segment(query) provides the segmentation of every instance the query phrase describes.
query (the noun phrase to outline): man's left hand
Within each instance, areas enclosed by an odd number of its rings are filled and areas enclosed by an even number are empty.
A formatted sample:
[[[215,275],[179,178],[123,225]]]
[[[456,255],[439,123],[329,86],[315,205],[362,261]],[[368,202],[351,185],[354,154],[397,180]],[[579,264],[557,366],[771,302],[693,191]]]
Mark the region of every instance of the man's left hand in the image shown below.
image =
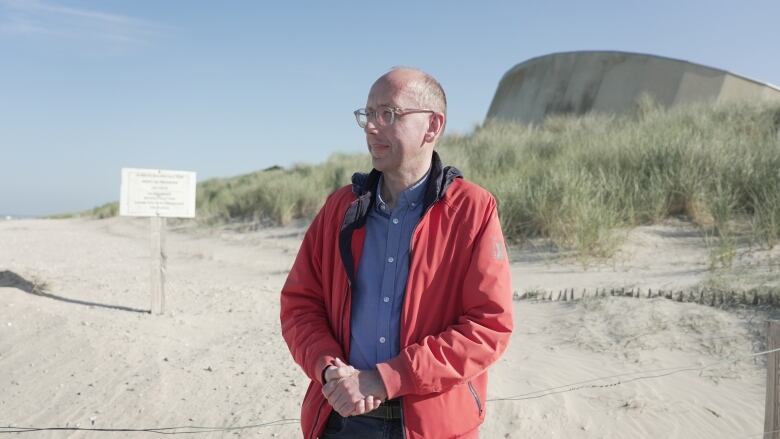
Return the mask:
[[[382,380],[378,372],[374,370],[359,370],[355,373],[346,377],[326,383],[323,389],[323,393],[332,407],[342,416],[360,415],[373,410],[378,407],[378,403],[371,402],[386,400],[387,394]]]

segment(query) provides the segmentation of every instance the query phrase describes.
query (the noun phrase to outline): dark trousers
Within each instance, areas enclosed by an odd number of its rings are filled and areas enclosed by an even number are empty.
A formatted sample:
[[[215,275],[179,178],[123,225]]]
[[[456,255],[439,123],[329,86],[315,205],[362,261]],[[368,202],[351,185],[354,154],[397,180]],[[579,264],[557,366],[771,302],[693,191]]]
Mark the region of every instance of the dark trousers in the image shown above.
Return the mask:
[[[381,419],[364,416],[341,417],[337,412],[333,411],[329,418],[324,431],[320,438],[323,439],[403,439],[403,427],[400,419]]]

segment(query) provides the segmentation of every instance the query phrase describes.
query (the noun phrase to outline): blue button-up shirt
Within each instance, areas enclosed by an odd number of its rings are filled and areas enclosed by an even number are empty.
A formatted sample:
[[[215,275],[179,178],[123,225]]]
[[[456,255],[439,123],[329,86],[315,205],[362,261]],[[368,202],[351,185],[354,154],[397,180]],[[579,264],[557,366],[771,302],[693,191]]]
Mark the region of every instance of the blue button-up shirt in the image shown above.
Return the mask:
[[[357,369],[375,369],[376,365],[397,356],[400,352],[400,319],[404,293],[409,272],[411,239],[414,231],[422,216],[422,206],[428,173],[422,179],[399,195],[392,211],[381,197],[382,177],[378,181],[375,207],[369,211],[366,221],[366,237],[358,268],[356,283],[353,287],[349,363]]]

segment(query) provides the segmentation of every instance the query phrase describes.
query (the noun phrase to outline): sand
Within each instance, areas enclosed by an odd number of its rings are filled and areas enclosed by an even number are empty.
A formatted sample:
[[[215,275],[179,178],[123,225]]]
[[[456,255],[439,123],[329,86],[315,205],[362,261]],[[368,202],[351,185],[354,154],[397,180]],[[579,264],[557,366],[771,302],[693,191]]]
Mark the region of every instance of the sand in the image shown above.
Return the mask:
[[[280,289],[301,241],[305,226],[239,231],[228,227],[205,229],[182,223],[167,233],[168,264],[165,314],[157,316],[142,312],[150,308],[149,220],[118,218],[103,220],[0,220],[0,426],[150,429],[172,427],[254,427],[227,431],[203,431],[186,437],[301,437],[297,421],[259,426],[270,421],[297,419],[307,380],[293,362],[280,335],[278,318]],[[762,437],[766,379],[765,358],[750,356],[764,348],[763,330],[770,311],[758,308],[723,309],[662,299],[610,297],[567,302],[515,301],[516,328],[509,350],[491,369],[487,420],[481,430],[484,438],[723,438]],[[713,276],[705,241],[695,228],[679,220],[634,230],[616,258],[587,266],[539,245],[511,250],[515,292],[609,287],[686,289],[720,278],[735,282],[757,272],[763,284],[778,281],[771,264],[762,263],[772,251],[743,250],[728,275]],[[20,437],[66,438],[158,436],[142,432],[37,431]]]

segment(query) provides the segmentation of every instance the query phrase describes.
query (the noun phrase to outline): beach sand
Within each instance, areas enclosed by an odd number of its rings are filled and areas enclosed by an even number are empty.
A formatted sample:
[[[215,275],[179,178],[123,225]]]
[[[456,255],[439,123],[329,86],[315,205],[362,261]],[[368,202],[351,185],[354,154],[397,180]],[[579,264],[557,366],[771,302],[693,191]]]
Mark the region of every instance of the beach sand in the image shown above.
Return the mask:
[[[170,427],[255,427],[225,431],[206,431],[186,437],[301,437],[297,421],[260,424],[297,417],[308,380],[293,362],[279,331],[279,292],[302,239],[304,226],[238,231],[228,228],[197,228],[185,222],[171,227],[167,235],[166,309],[164,315],[150,315],[150,243],[148,219],[117,219],[17,220],[0,222],[0,426],[150,429]],[[771,311],[756,307],[725,309],[660,299],[605,297],[563,302],[515,300],[515,332],[506,354],[491,368],[486,420],[480,432],[483,438],[737,438],[763,433],[766,380],[765,357],[750,357],[765,347],[764,328]],[[632,230],[617,257],[584,267],[574,259],[540,245],[511,250],[514,292],[617,288],[688,289],[715,279],[738,283],[748,275],[767,283],[777,282],[777,268],[763,262],[777,251],[742,250],[728,276],[713,276],[705,241],[695,228],[681,221]],[[131,432],[38,431],[21,436],[49,438],[156,437],[153,433]]]

